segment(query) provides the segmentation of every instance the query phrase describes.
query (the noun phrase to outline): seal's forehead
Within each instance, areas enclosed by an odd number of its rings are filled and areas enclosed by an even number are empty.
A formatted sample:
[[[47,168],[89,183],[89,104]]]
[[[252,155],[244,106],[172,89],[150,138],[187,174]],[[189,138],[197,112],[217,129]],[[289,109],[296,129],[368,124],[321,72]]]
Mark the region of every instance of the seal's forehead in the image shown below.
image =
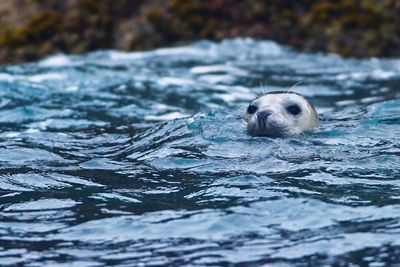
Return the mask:
[[[253,101],[254,106],[255,105],[266,104],[282,104],[286,102],[295,102],[300,104],[308,101],[302,96],[298,94],[294,93],[289,93],[283,92],[281,93],[275,92],[272,93],[268,93],[264,95],[260,96]]]

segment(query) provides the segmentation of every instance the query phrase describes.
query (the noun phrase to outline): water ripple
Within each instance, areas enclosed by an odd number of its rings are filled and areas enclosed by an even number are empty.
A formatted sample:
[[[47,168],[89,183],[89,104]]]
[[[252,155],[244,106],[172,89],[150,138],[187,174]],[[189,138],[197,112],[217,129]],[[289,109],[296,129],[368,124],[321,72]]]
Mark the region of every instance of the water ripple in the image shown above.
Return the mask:
[[[335,55],[299,53],[272,42],[238,38],[218,43],[203,41],[187,46],[132,53],[113,51],[101,51],[75,56],[55,55],[34,63],[1,67],[0,75],[0,262],[6,265],[159,266],[275,265],[312,266],[330,265],[381,266],[397,264],[400,260],[399,230],[400,226],[400,145],[398,136],[400,119],[400,64],[398,59],[343,59]],[[320,114],[321,126],[311,134],[285,139],[256,138],[248,136],[242,118],[249,101],[264,91],[289,89],[312,98]]]

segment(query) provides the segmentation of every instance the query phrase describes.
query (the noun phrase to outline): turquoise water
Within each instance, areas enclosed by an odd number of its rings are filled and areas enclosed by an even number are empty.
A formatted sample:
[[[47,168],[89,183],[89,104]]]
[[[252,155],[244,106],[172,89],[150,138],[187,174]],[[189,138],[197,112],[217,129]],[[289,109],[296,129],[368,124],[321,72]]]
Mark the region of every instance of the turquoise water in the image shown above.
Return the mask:
[[[400,60],[375,59],[345,60],[335,55],[299,53],[272,42],[247,39],[233,39],[217,43],[203,41],[186,46],[139,53],[101,51],[79,56],[56,55],[35,63],[1,67],[0,73],[0,263],[4,265],[51,266],[58,264],[81,266],[119,265],[124,266],[346,266],[386,266],[400,261]],[[313,133],[295,138],[275,139],[248,136],[241,118],[250,100],[262,92],[260,81],[266,90],[286,90],[300,82],[293,90],[312,99],[321,117],[321,126]]]

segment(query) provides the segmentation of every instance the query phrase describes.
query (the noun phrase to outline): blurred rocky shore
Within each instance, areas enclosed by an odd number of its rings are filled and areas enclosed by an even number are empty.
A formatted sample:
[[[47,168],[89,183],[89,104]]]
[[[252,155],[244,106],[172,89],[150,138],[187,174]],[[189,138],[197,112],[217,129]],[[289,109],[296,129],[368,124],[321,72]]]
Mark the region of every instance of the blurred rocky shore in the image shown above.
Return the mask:
[[[318,51],[333,52],[348,57],[400,57],[400,1],[394,0],[261,0],[128,0],[1,0],[0,5],[0,64],[35,60],[52,53],[78,53],[100,49],[145,50],[159,47],[180,45],[201,39],[220,40],[233,37],[246,36],[262,39],[271,39],[283,44],[287,44],[303,51]]]

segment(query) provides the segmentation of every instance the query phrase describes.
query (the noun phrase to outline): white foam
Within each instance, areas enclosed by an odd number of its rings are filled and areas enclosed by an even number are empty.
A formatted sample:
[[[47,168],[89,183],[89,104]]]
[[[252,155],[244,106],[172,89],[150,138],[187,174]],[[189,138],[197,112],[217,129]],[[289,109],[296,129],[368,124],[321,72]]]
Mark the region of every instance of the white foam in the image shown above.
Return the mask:
[[[229,84],[235,82],[236,78],[234,76],[226,74],[227,75],[203,75],[199,77],[199,80],[209,83],[214,84],[224,83]]]
[[[204,51],[195,48],[189,47],[177,47],[173,48],[167,48],[157,49],[152,51],[146,52],[132,52],[110,51],[109,54],[111,60],[137,60],[144,59],[149,57],[158,56],[183,56],[181,55],[190,56],[197,56],[199,57],[204,56]]]
[[[42,200],[38,200],[27,202],[14,204],[9,206],[4,209],[6,211],[14,211],[35,210],[40,210],[61,209],[70,208],[81,203],[70,199],[40,199]]]
[[[118,51],[110,51],[109,54],[110,59],[113,60],[121,61],[122,60],[128,60],[141,59],[146,57],[151,52],[131,52],[133,53]]]
[[[175,111],[173,112],[167,113],[163,115],[148,115],[144,117],[145,120],[158,121],[171,120],[181,118],[188,117],[189,115],[181,113],[182,112]]]
[[[79,87],[77,86],[68,86],[70,87],[66,87],[65,90],[67,92],[74,92],[78,91]]]
[[[246,78],[249,74],[248,72],[242,69],[235,67],[227,65],[210,65],[206,66],[197,66],[190,69],[190,72],[194,74],[205,74],[219,72],[228,73],[237,76],[246,76]]]
[[[40,131],[37,129],[30,128],[26,130],[25,133],[35,133]]]
[[[390,79],[396,76],[396,73],[392,71],[387,71],[380,69],[376,69],[371,73],[371,77],[374,79],[379,80],[385,80]]]
[[[173,48],[164,48],[155,50],[154,53],[155,55],[168,56],[183,55],[199,56],[203,56],[205,51],[201,49],[192,47],[177,47]]]
[[[109,54],[110,59],[119,61],[124,60],[138,60],[150,57],[159,56],[173,56],[198,57],[202,58],[207,57],[211,58],[225,56],[238,56],[236,52],[237,50],[244,51],[241,55],[245,56],[250,53],[255,55],[274,56],[281,55],[283,50],[280,45],[272,41],[256,41],[250,38],[236,38],[225,40],[220,43],[205,41],[198,42],[190,46],[186,46],[166,48],[162,48],[146,52],[132,52],[110,51]]]
[[[382,101],[384,100],[384,97],[380,96],[375,96],[373,97],[367,97],[360,100],[360,102],[366,104],[366,103],[370,103]]]
[[[214,94],[214,96],[223,100],[228,103],[231,103],[237,101],[249,101],[253,99],[254,99],[255,95],[252,91],[245,87],[241,86],[231,86],[221,85],[217,85],[213,88],[224,93],[220,94]]]
[[[3,81],[11,82],[16,80],[17,79],[16,77],[6,73],[0,73],[0,80]]]
[[[159,85],[164,86],[169,86],[173,85],[178,86],[184,86],[188,85],[193,84],[193,81],[186,79],[179,78],[173,77],[163,77],[159,79],[158,78],[157,82]]]
[[[35,126],[42,130],[48,129],[46,128],[53,123],[53,119],[46,119],[48,120],[38,122],[36,125],[33,126]]]
[[[71,65],[72,62],[69,57],[63,54],[56,54],[58,55],[51,56],[44,59],[39,62],[39,65],[43,67],[58,67],[62,66]]]
[[[31,76],[27,78],[29,81],[39,83],[48,80],[62,80],[66,79],[66,75],[58,73],[43,73],[45,74],[40,74]]]
[[[10,132],[8,133],[7,134],[6,132],[5,137],[12,138],[20,136],[20,133],[18,132]]]
[[[174,109],[175,107],[161,103],[157,103],[153,105],[152,104],[152,108],[153,110],[164,111]]]
[[[395,73],[397,72],[392,71],[388,71],[378,68],[380,69],[375,69],[369,72],[354,72],[347,74],[349,73],[342,73],[335,76],[336,80],[354,80],[363,81],[367,79],[382,80],[387,80],[399,75]]]
[[[5,73],[0,73],[0,81],[3,81],[12,82],[20,80],[21,81],[27,81],[36,83],[40,83],[47,80],[64,80],[68,77],[66,75],[58,73],[46,73],[29,76],[13,75],[12,75]]]

